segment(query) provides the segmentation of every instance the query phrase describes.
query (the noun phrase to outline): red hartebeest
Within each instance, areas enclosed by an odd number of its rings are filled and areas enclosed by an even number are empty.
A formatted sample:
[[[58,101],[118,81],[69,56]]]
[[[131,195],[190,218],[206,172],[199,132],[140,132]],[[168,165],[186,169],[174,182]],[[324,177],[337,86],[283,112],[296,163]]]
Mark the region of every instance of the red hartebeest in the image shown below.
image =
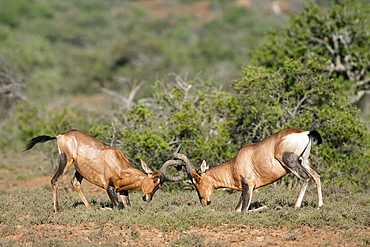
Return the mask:
[[[44,135],[33,138],[28,143],[24,151],[31,149],[36,143],[57,139],[59,155],[59,166],[54,176],[51,181],[53,193],[54,208],[55,212],[59,211],[57,192],[58,185],[63,176],[73,162],[76,170],[74,177],[71,182],[74,189],[79,195],[86,206],[91,208],[91,206],[80,188],[81,182],[84,178],[90,182],[106,190],[114,207],[121,208],[118,200],[117,193],[118,192],[125,207],[131,207],[128,194],[128,190],[141,190],[144,201],[150,202],[155,192],[163,183],[166,179],[174,181],[182,179],[183,175],[181,172],[178,176],[165,175],[169,165],[179,165],[182,161],[167,161],[156,175],[142,159],[141,164],[144,172],[131,166],[129,160],[121,151],[116,148],[104,145],[94,138],[85,132],[77,130],[71,130],[53,137]]]
[[[316,131],[306,131],[293,128],[287,128],[276,133],[259,142],[243,146],[233,158],[222,164],[209,169],[204,160],[199,171],[196,170],[185,155],[177,153],[174,154],[175,158],[185,161],[188,174],[198,193],[200,201],[204,207],[211,203],[210,198],[215,188],[228,188],[243,191],[236,208],[237,211],[247,211],[250,205],[253,190],[272,183],[291,172],[297,176],[303,182],[298,198],[295,203],[295,208],[300,207],[306,190],[308,185],[309,178],[312,177],[316,183],[318,194],[318,207],[323,206],[320,177],[313,167],[309,158],[313,137],[319,145],[322,141],[320,134]]]

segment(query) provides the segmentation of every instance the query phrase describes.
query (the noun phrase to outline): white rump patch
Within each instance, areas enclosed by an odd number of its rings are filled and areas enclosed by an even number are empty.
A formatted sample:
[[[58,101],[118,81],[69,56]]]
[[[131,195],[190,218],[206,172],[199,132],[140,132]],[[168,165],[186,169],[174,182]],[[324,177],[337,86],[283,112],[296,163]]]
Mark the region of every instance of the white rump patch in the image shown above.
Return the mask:
[[[308,137],[309,131],[304,131],[306,132],[290,134],[283,138],[282,142],[284,150],[286,151],[293,152],[298,155],[301,155],[302,153],[305,149],[309,142],[309,135]]]

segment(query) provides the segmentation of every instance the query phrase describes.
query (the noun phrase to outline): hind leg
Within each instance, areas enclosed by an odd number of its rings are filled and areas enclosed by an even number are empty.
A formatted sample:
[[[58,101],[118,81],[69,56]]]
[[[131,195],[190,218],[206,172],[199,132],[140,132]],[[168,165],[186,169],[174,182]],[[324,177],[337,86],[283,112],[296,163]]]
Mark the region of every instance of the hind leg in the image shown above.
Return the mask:
[[[302,184],[299,195],[295,203],[294,208],[298,208],[300,207],[305,193],[308,186],[309,178],[305,180],[302,180]]]
[[[68,158],[67,157],[65,153],[61,153],[59,157],[59,165],[57,171],[51,181],[52,186],[53,196],[54,208],[55,212],[59,212],[58,198],[57,191],[60,180],[61,180],[65,173],[71,165],[73,161],[72,159]]]
[[[91,208],[91,206],[81,189],[81,183],[83,179],[83,176],[77,171],[76,171],[74,176],[72,180],[71,179],[71,183],[74,189],[78,194],[86,206],[86,207]]]
[[[295,203],[294,207],[296,208],[300,207],[305,193],[308,186],[308,184],[310,177],[308,173],[306,171],[300,164],[299,156],[297,154],[289,152],[287,152],[282,155],[282,160],[279,160],[283,165],[299,178],[302,182],[302,187],[301,187],[299,195]]]
[[[317,188],[318,198],[318,208],[322,207],[323,205],[322,193],[320,176],[315,170],[313,167],[309,158],[307,158],[301,160],[301,163],[304,168],[314,180]]]

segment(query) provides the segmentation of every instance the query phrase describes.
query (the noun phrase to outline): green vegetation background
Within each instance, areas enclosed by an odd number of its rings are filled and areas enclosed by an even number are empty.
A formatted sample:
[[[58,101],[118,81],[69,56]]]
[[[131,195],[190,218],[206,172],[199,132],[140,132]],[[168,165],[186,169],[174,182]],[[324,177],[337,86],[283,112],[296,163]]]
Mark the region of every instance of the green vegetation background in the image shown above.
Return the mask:
[[[0,0],[0,86],[9,86],[11,92],[0,97],[0,149],[5,151],[11,149],[21,150],[30,138],[41,134],[55,135],[72,128],[85,130],[104,143],[121,148],[135,167],[142,158],[156,170],[167,160],[172,158],[171,153],[182,143],[184,152],[196,165],[204,158],[212,166],[230,159],[242,145],[258,141],[283,128],[290,127],[319,130],[325,142],[312,148],[312,159],[325,182],[362,191],[369,190],[369,132],[355,105],[355,97],[359,92],[369,89],[369,5],[364,1],[337,1],[336,5],[307,3],[294,7],[288,22],[286,15],[277,15],[266,12],[263,5],[269,1],[255,1],[249,9],[237,5],[235,1],[209,1],[209,17],[202,19],[194,15],[175,13],[163,18],[152,18],[149,10],[140,5],[140,1],[52,1]],[[55,142],[35,147],[57,160]],[[197,1],[178,1],[168,5],[193,4]],[[282,179],[282,183],[292,183],[293,177]],[[53,170],[56,163],[50,162]]]

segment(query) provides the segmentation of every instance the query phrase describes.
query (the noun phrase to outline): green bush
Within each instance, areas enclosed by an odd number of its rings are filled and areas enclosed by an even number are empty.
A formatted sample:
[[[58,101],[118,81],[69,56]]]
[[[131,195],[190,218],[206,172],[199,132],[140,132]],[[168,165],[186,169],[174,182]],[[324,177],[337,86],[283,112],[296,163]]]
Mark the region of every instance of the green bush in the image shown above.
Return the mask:
[[[5,147],[10,146],[17,149],[24,147],[31,138],[41,135],[48,135],[53,136],[74,128],[83,130],[90,125],[87,113],[81,111],[75,107],[66,106],[66,105],[48,107],[41,103],[39,104],[34,104],[24,101],[20,101],[17,105],[17,109],[10,115],[9,120],[0,131],[1,136],[3,136],[0,141],[0,146],[4,148]]]
[[[11,27],[17,27],[20,23],[22,19],[21,16],[23,16],[28,13],[28,12],[30,8],[27,1],[25,0],[3,0],[1,1],[2,7],[0,11],[0,23],[7,25]]]
[[[229,93],[203,88],[198,81],[187,82],[188,87],[176,87],[160,96],[149,106],[138,104],[127,110],[119,111],[117,128],[123,149],[128,156],[136,159],[143,158],[152,161],[157,168],[171,157],[171,153],[182,143],[182,151],[197,165],[204,159],[212,166],[224,162],[232,157],[245,144],[259,141],[283,128],[292,127],[308,130],[316,130],[321,133],[324,143],[320,146],[313,145],[312,158],[322,176],[324,182],[330,181],[342,186],[365,190],[370,186],[365,174],[370,172],[366,158],[368,157],[369,135],[368,131],[358,117],[358,110],[336,89],[341,85],[327,76],[310,69],[299,61],[287,60],[279,71],[261,67],[248,67],[243,70],[243,77],[231,84],[235,92]]]
[[[210,10],[212,18],[200,21],[191,15],[181,14],[174,14],[165,19],[151,19],[150,11],[131,2],[98,1],[81,2],[74,0],[62,1],[34,1],[30,2],[21,0],[12,1],[4,0],[0,12],[0,53],[8,53],[12,65],[20,67],[30,78],[29,91],[30,98],[39,97],[41,91],[44,96],[59,94],[63,95],[73,93],[99,93],[101,87],[117,90],[127,90],[127,83],[122,83],[122,79],[134,82],[147,81],[148,87],[153,86],[156,79],[165,80],[169,72],[184,75],[192,79],[200,74],[207,80],[212,79],[216,86],[233,79],[241,66],[248,63],[249,57],[245,55],[244,49],[255,47],[263,39],[263,34],[272,23],[276,28],[283,25],[284,17],[273,17],[275,21],[268,21],[273,16],[265,14],[261,16],[253,10],[247,10],[237,6],[235,1],[222,2],[212,1]],[[141,91],[140,97],[152,96],[150,89]],[[190,1],[180,2],[170,4],[182,4]]]
[[[252,52],[254,62],[261,66],[278,69],[289,59],[298,60],[321,73],[330,75],[330,78],[333,78],[342,85],[336,89],[341,93],[349,95],[351,100],[356,100],[356,94],[362,90],[368,90],[370,87],[370,82],[366,79],[370,74],[370,66],[368,62],[370,59],[370,53],[368,46],[370,39],[370,34],[368,31],[370,28],[370,4],[362,4],[357,0],[341,0],[332,5],[330,9],[324,9],[317,5],[312,1],[307,3],[303,11],[291,18],[286,28],[282,31],[277,32],[273,30],[267,38],[268,41],[260,47]],[[326,63],[309,63],[306,61],[318,59]]]

